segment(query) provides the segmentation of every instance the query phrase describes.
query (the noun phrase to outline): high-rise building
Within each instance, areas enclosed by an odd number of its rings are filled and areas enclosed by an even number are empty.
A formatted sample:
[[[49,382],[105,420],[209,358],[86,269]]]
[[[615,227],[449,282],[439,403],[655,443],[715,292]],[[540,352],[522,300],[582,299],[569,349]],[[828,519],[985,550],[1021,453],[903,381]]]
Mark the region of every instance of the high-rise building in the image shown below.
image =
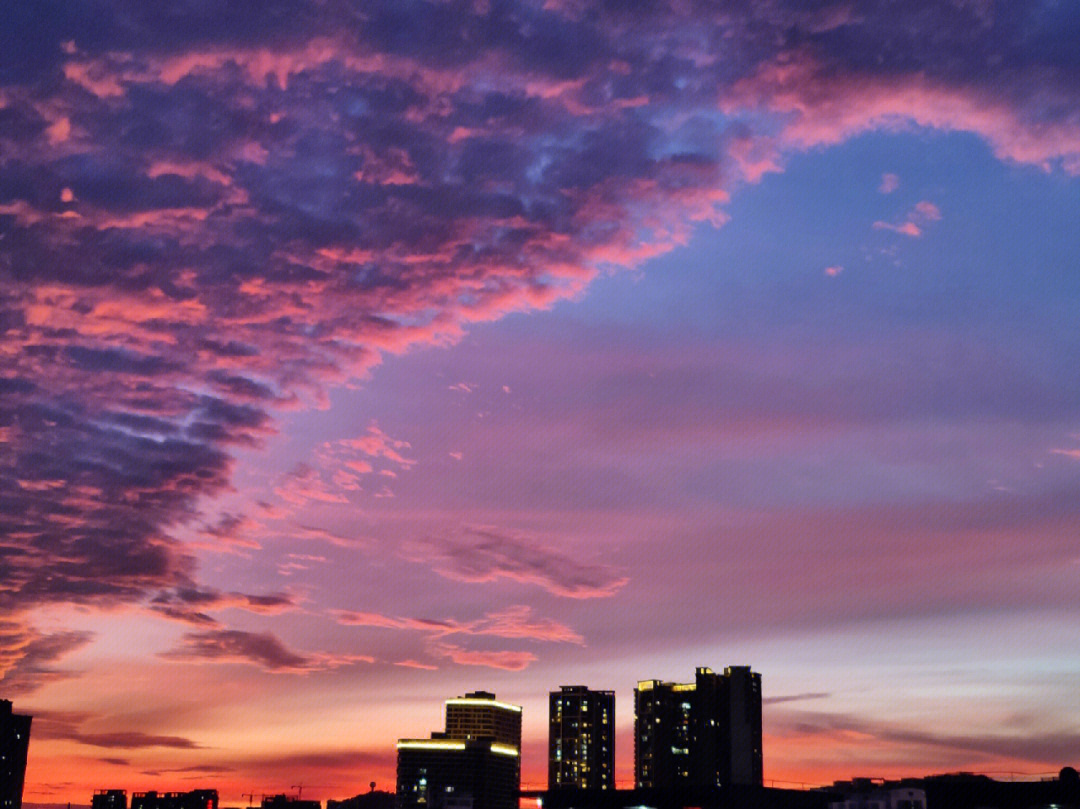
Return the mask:
[[[434,734],[431,739],[402,739],[397,742],[397,795],[400,809],[518,809],[519,758],[517,749],[488,739],[449,739],[443,734]]]
[[[614,741],[615,695],[613,691],[593,691],[584,686],[561,686],[559,691],[549,693],[549,733],[548,790],[566,788],[589,789],[614,789]]]
[[[511,745],[520,752],[521,742],[521,707],[498,701],[493,693],[482,691],[468,692],[462,697],[447,700],[445,704],[446,718],[446,735],[453,739],[476,739],[489,738],[500,744]]]
[[[21,809],[32,716],[13,713],[12,703],[7,700],[0,700],[0,809]]]
[[[517,809],[520,784],[521,707],[498,701],[493,693],[477,691],[446,701],[445,731],[433,733],[430,739],[402,739],[398,741],[397,796],[401,809]]]
[[[694,683],[675,683],[656,680],[640,681],[635,691],[635,777],[637,786],[668,790],[746,784],[763,784],[762,768],[761,677],[748,667],[727,667],[722,675],[707,668],[697,668]]]

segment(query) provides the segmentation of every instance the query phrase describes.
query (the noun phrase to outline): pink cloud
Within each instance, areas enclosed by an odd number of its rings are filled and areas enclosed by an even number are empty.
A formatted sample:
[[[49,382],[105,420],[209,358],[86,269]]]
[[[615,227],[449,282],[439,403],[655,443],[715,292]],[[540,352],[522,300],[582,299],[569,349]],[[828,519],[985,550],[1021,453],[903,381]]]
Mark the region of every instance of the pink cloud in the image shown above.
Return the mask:
[[[913,213],[928,221],[936,221],[941,219],[941,215],[940,210],[937,205],[929,201],[924,200],[917,203],[914,208]]]
[[[302,653],[290,649],[271,633],[255,633],[236,630],[215,630],[185,633],[179,647],[159,655],[166,659],[183,661],[194,660],[222,663],[238,663],[254,665],[272,673],[290,673],[297,674],[332,669],[359,663],[373,663],[375,658],[365,655],[338,655],[326,653]]]
[[[490,582],[502,578],[540,586],[556,595],[571,598],[604,598],[613,596],[630,581],[606,566],[571,558],[536,541],[483,526],[466,529],[459,537],[429,538],[409,543],[403,549],[403,555],[412,561],[431,564],[436,572],[445,577],[465,582]]]
[[[438,666],[410,659],[397,661],[393,664],[397,666],[422,670],[434,671],[438,670]]]
[[[881,179],[878,191],[883,194],[889,194],[899,188],[900,182],[899,176],[893,173],[883,173]]]
[[[294,506],[303,506],[312,501],[331,504],[344,504],[349,502],[347,497],[331,488],[322,478],[317,470],[306,464],[301,463],[288,473],[274,490],[275,494],[283,500]]]
[[[891,223],[883,221],[875,221],[872,226],[876,229],[886,229],[915,238],[920,237],[923,233],[923,229],[927,223],[938,221],[942,218],[939,207],[930,201],[923,200],[917,203],[904,217],[904,221],[897,223]]]
[[[914,125],[944,130],[976,132],[988,141],[999,158],[1037,165],[1048,170],[1058,163],[1070,174],[1080,174],[1080,124],[1072,120],[1048,121],[1027,120],[1023,103],[1009,100],[1013,91],[1023,96],[1023,88],[952,84],[923,73],[857,74],[829,65],[808,49],[785,52],[758,67],[752,75],[735,83],[730,92],[722,94],[722,107],[730,112],[763,107],[786,116],[779,141],[789,148],[803,149],[837,143],[871,129],[901,129]]]
[[[876,229],[886,229],[912,237],[917,238],[922,235],[922,229],[914,221],[907,221],[900,223],[891,223],[883,221],[875,221],[872,226]]]
[[[365,626],[393,629],[403,629],[421,631],[433,637],[442,637],[460,634],[583,644],[584,638],[565,625],[551,619],[533,619],[531,606],[519,605],[501,611],[487,613],[483,618],[470,621],[460,621],[453,619],[396,618],[375,613],[340,610],[333,613],[339,622],[346,625]]]
[[[510,671],[522,671],[538,659],[535,655],[526,651],[483,651],[467,650],[460,647],[448,644],[438,644],[435,648],[436,652],[459,665],[485,667]]]

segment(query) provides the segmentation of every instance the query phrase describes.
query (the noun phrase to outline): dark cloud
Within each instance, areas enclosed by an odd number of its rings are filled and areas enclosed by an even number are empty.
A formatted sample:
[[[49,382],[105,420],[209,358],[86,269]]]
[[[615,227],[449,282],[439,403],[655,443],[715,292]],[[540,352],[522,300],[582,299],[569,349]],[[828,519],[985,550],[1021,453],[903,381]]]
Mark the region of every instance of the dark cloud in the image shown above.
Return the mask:
[[[824,699],[833,696],[827,692],[807,692],[797,694],[766,697],[762,699],[763,704],[776,704],[809,700]]]
[[[17,620],[0,620],[0,690],[9,695],[18,695],[32,692],[43,685],[77,676],[79,672],[68,669],[58,668],[54,665],[65,657],[81,648],[91,641],[93,634],[88,632],[70,631],[48,634],[43,634]]]
[[[295,673],[324,670],[358,662],[372,662],[372,658],[358,655],[331,655],[323,653],[305,654],[291,650],[273,634],[220,629],[203,632],[186,632],[178,648],[161,654],[164,658],[174,660],[207,660],[216,662],[252,664],[270,672]]]
[[[200,749],[200,745],[185,737],[144,733],[140,731],[121,731],[89,732],[84,729],[85,723],[92,722],[99,724],[107,719],[84,712],[42,711],[34,710],[34,733],[35,739],[67,740],[90,746],[111,749],[129,749],[162,748],[189,750]]]
[[[441,576],[466,582],[490,582],[502,578],[537,585],[556,595],[571,598],[609,597],[614,595],[629,581],[610,568],[581,561],[579,557],[564,554],[533,540],[487,527],[471,527],[452,537],[429,538],[406,545],[403,553],[412,561],[429,563]]]
[[[201,589],[193,584],[161,592],[149,600],[150,610],[169,618],[198,626],[216,627],[220,623],[206,612],[234,608],[256,613],[275,614],[291,610],[296,606],[292,596],[286,593],[256,595],[237,592],[223,592],[211,589]]]
[[[107,606],[142,601],[193,581],[194,558],[171,534],[197,517],[197,502],[227,491],[236,447],[255,447],[273,431],[273,410],[324,401],[326,388],[364,374],[385,351],[457,338],[468,323],[549,305],[580,291],[601,267],[634,265],[685,241],[696,222],[720,222],[730,188],[782,166],[785,155],[884,126],[911,125],[977,132],[1005,159],[1080,173],[1079,62],[1074,44],[1080,17],[1068,4],[775,3],[404,2],[66,3],[45,0],[11,5],[0,35],[0,347],[6,359],[0,407],[0,609],[27,610],[57,601]],[[511,538],[504,544],[476,538],[438,553],[446,574],[475,581],[506,575],[575,597],[612,594],[623,581],[600,568],[576,565],[567,578],[559,555]],[[192,642],[203,654],[250,654],[260,643],[211,635]],[[163,614],[210,626],[215,619],[179,597],[157,606]],[[287,668],[297,661],[263,641],[254,658]],[[297,498],[341,497],[309,486]]]
[[[191,765],[191,766],[158,770],[156,771],[143,771],[143,774],[147,774],[158,775],[166,773],[175,773],[179,774],[190,773],[219,774],[223,773],[234,772],[235,768],[219,765]]]
[[[933,750],[939,755],[959,755],[959,760],[971,760],[972,755],[993,759],[1031,762],[1056,766],[1063,761],[1069,761],[1075,753],[1076,733],[1066,730],[1056,730],[1045,726],[1039,727],[1022,726],[1003,728],[1009,732],[973,736],[957,735],[870,721],[852,715],[802,712],[793,712],[789,715],[771,721],[774,732],[782,736],[800,736],[844,738],[859,738],[861,746],[882,742],[900,758],[904,757],[906,749],[924,757]]]
[[[81,743],[92,746],[108,748],[125,748],[134,749],[138,748],[161,747],[180,749],[197,749],[198,745],[186,738],[174,736],[147,734],[136,730],[126,732],[100,733],[81,733],[74,739]]]

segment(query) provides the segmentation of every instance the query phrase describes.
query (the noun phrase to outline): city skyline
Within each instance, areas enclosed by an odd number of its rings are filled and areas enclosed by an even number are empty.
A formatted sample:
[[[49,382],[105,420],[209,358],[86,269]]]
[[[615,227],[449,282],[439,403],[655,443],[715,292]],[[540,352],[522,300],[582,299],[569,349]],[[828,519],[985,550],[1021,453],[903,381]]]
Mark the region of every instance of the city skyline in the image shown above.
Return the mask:
[[[764,781],[816,783],[958,770],[1052,774],[1075,762],[1080,726],[1080,328],[1080,6],[1060,0],[642,0],[46,0],[0,3],[0,695],[34,718],[24,800],[29,804],[83,804],[95,789],[122,782],[131,792],[213,782],[226,806],[255,791],[335,797],[395,782],[395,739],[423,737],[441,724],[440,698],[484,689],[522,708],[522,781],[545,782],[548,692],[568,682],[617,691],[615,782],[633,781],[632,686],[643,678],[680,684],[694,666],[747,662],[763,674]]]

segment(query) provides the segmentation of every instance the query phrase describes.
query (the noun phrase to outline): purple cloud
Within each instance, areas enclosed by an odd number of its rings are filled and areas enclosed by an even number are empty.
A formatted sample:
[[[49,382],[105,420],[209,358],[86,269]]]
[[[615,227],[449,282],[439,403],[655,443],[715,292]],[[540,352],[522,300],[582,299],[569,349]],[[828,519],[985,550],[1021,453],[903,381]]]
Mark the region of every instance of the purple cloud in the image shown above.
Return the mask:
[[[266,671],[278,673],[300,673],[330,669],[361,662],[374,662],[372,657],[360,655],[332,655],[324,653],[305,654],[291,650],[279,639],[271,633],[256,633],[237,630],[216,629],[203,632],[186,632],[179,647],[161,654],[161,657],[172,660],[201,660],[226,663],[241,663],[254,665]]]
[[[409,543],[403,551],[410,561],[429,563],[442,576],[464,582],[491,582],[501,578],[537,585],[556,595],[578,599],[611,597],[627,584],[628,579],[601,565],[586,563],[529,539],[486,527],[479,526],[466,529],[457,537],[428,538]]]
[[[237,448],[258,448],[273,431],[276,412],[326,404],[328,388],[365,376],[384,353],[459,339],[469,325],[575,296],[604,268],[633,266],[686,242],[697,223],[722,224],[731,189],[783,168],[785,156],[873,130],[919,127],[976,132],[1005,160],[1080,173],[1079,79],[1070,11],[1022,1],[983,14],[978,4],[867,3],[809,8],[800,3],[665,3],[592,9],[568,0],[541,4],[410,3],[326,4],[180,3],[164,16],[157,5],[121,1],[92,9],[23,2],[10,9],[9,29],[23,32],[0,52],[0,240],[0,347],[7,361],[0,382],[0,609],[21,614],[54,602],[115,606],[186,586],[196,575],[192,549],[174,538],[177,529],[198,519],[198,502],[228,491]],[[626,582],[603,568],[578,565],[564,576],[561,555],[513,538],[487,538],[433,550],[440,571],[467,581],[515,578],[572,598],[613,594]],[[313,467],[297,466],[278,491],[292,505],[345,502],[364,466],[325,482]],[[297,661],[267,641],[210,635],[190,640],[191,651],[289,668]],[[405,448],[383,441],[369,457],[407,469]],[[888,226],[916,236],[930,209]],[[219,525],[221,543],[236,541],[236,526]],[[179,617],[175,598],[161,612]]]
[[[93,719],[99,722],[103,719],[86,712],[43,711],[37,710],[34,714],[34,724],[33,731],[35,739],[66,740],[94,747],[123,749],[166,748],[188,750],[200,749],[200,745],[185,737],[155,734],[129,730],[100,732],[87,732],[82,726]]]
[[[4,693],[14,695],[29,693],[45,684],[78,676],[78,672],[54,667],[58,661],[88,644],[93,638],[92,632],[72,631],[44,634],[18,620],[0,620],[0,686]]]

